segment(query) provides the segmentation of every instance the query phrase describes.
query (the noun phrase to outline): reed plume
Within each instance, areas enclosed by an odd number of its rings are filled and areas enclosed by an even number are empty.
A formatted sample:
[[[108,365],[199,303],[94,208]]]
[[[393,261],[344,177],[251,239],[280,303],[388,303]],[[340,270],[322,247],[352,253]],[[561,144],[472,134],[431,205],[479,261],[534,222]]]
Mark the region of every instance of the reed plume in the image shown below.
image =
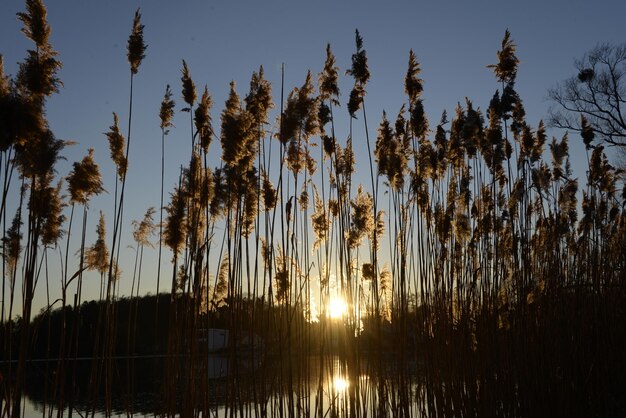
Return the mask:
[[[197,97],[196,93],[195,84],[192,79],[186,62],[184,59],[182,62],[183,64],[181,81],[182,83],[182,96],[185,102],[188,106],[188,108],[184,108],[183,111],[190,111],[193,106],[195,102]]]
[[[139,66],[140,66],[142,61],[145,57],[145,53],[147,46],[144,42],[143,35],[144,25],[140,23],[141,18],[140,9],[137,9],[134,16],[133,23],[133,27],[127,43],[127,55],[132,75],[133,74],[137,74]]]
[[[160,122],[160,128],[167,131],[167,129],[173,127],[172,121],[174,114],[175,101],[172,98],[172,92],[168,83],[164,96],[164,97],[161,103],[159,114]]]
[[[124,153],[125,143],[125,138],[121,133],[119,127],[119,120],[117,114],[113,111],[113,125],[109,126],[109,131],[104,134],[108,139],[111,158],[116,166],[119,179],[121,181],[125,178],[128,164],[128,160]]]
[[[20,256],[22,252],[22,240],[23,236],[21,230],[22,223],[21,214],[18,210],[12,220],[11,224],[6,233],[2,238],[2,255],[7,264],[7,273],[11,282],[14,282],[14,273],[17,267]]]
[[[106,242],[106,223],[104,214],[101,210],[96,230],[96,240],[93,245],[87,248],[85,252],[85,263],[88,269],[98,271],[102,276],[108,271],[110,254]]]
[[[200,145],[205,153],[207,153],[214,134],[212,124],[210,113],[210,110],[212,106],[212,101],[206,86],[205,86],[203,94],[195,110],[194,119],[196,131],[196,135],[198,135],[200,140]]]
[[[100,194],[104,191],[98,166],[93,159],[94,150],[90,148],[87,154],[80,163],[76,162],[73,164],[73,168],[68,178],[68,187],[70,194],[70,200],[72,203],[87,204],[89,200],[92,196]]]
[[[264,77],[264,70],[262,65],[257,73],[254,71],[250,82],[250,89],[248,94],[244,100],[246,104],[246,110],[254,116],[256,125],[260,126],[268,122],[268,113],[274,106],[272,100],[272,93],[271,84]]]
[[[512,83],[516,78],[517,72],[517,68],[519,64],[519,60],[516,55],[516,46],[513,42],[509,31],[507,28],[501,44],[501,50],[497,52],[498,64],[491,64],[486,67],[492,69],[498,80],[504,83]]]

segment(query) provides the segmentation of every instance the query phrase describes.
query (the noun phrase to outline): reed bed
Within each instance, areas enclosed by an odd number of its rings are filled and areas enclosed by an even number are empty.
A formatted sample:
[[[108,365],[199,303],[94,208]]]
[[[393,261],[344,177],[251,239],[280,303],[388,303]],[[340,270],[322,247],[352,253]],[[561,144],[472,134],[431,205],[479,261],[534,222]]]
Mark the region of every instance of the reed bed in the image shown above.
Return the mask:
[[[549,140],[543,123],[534,128],[527,123],[522,99],[515,89],[518,61],[515,46],[507,30],[493,66],[495,93],[484,113],[468,99],[431,128],[422,103],[425,89],[416,55],[410,50],[405,81],[406,100],[394,120],[383,112],[374,139],[365,108],[369,72],[363,38],[356,32],[356,47],[347,73],[355,82],[342,109],[338,68],[330,44],[320,74],[306,73],[302,85],[288,91],[281,82],[278,103],[261,67],[252,74],[248,92],[242,98],[233,82],[216,127],[212,118],[213,102],[206,85],[198,96],[191,68],[182,61],[181,82],[182,109],[172,100],[174,88],[167,85],[159,113],[162,145],[171,129],[188,130],[191,154],[167,203],[164,198],[165,154],[162,150],[160,205],[134,224],[135,262],[132,275],[121,275],[119,265],[127,175],[133,171],[130,149],[134,80],[146,52],[139,10],[135,15],[128,43],[130,74],[128,128],[124,137],[116,113],[106,136],[117,175],[112,188],[115,208],[110,239],[102,212],[97,223],[97,241],[87,244],[86,229],[95,227],[89,200],[105,188],[92,152],[75,164],[64,185],[54,170],[65,143],[54,136],[45,119],[46,98],[58,92],[60,60],[48,40],[46,9],[40,0],[26,0],[26,11],[19,14],[25,35],[35,43],[13,79],[0,72],[0,172],[3,188],[0,216],[3,225],[2,366],[0,416],[20,417],[25,393],[34,393],[28,364],[31,359],[47,359],[40,391],[44,416],[86,416],[145,413],[136,382],[147,372],[134,356],[138,353],[161,358],[153,375],[149,413],[161,416],[472,416],[619,415],[624,413],[626,318],[626,191],[590,129],[584,132],[589,164],[585,180],[572,177],[567,135]],[[229,371],[217,380],[211,374],[210,329],[228,329],[229,344],[219,352]],[[33,292],[45,281],[46,290],[60,288],[61,297],[32,318]],[[100,301],[83,303],[80,289],[87,270],[100,274]],[[143,251],[158,247],[158,277],[142,278]],[[367,174],[356,176],[355,145],[368,147]],[[75,208],[82,209],[79,252],[70,247]],[[169,293],[161,293],[161,263],[171,254]],[[59,252],[64,262],[59,273],[48,272],[48,252]],[[189,127],[171,125],[175,111],[189,112]],[[141,296],[147,279],[156,282],[157,296]],[[131,295],[119,295],[119,280],[133,280]],[[347,118],[348,134],[338,135],[336,117]],[[211,168],[209,154],[221,150],[220,165]],[[345,302],[345,311],[329,312],[339,298]],[[13,311],[14,298],[22,297],[22,312]],[[17,208],[12,221],[7,221],[7,208]]]

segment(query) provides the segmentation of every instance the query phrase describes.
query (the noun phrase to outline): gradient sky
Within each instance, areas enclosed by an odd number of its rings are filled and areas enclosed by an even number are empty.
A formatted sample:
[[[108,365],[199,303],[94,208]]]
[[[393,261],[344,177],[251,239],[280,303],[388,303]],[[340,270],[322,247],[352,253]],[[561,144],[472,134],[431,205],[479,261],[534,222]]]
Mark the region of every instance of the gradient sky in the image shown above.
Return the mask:
[[[423,100],[433,129],[444,109],[452,116],[457,102],[470,98],[476,106],[485,109],[498,85],[487,65],[496,62],[496,54],[506,28],[510,30],[521,61],[516,88],[526,107],[528,122],[534,127],[547,115],[547,89],[575,73],[573,61],[601,42],[618,43],[625,42],[626,1],[530,0],[516,2],[497,0],[455,1],[378,1],[223,0],[217,1],[47,0],[48,18],[52,29],[51,42],[64,65],[59,75],[65,86],[48,102],[47,111],[50,125],[58,138],[75,140],[77,144],[64,150],[67,161],[58,164],[58,175],[67,176],[73,162],[81,159],[91,147],[101,168],[106,194],[91,201],[88,242],[92,243],[99,209],[106,213],[109,229],[112,225],[114,171],[104,133],[112,123],[112,112],[118,112],[124,134],[128,113],[129,69],[126,57],[126,44],[135,10],[140,6],[148,52],[135,79],[135,101],[124,230],[130,232],[130,221],[141,218],[147,207],[159,205],[160,175],[160,133],[158,111],[166,85],[171,83],[178,111],[181,107],[180,80],[181,59],[186,60],[199,91],[206,84],[214,101],[213,118],[216,128],[231,80],[236,81],[241,97],[247,93],[250,76],[262,64],[274,90],[274,100],[278,106],[281,63],[285,64],[285,90],[301,85],[309,68],[315,76],[323,67],[326,43],[330,43],[342,73],[350,66],[355,27],[362,33],[372,76],[367,88],[366,102],[370,133],[375,132],[384,109],[393,119],[405,101],[403,81],[411,48],[421,65],[424,88]],[[25,8],[21,0],[0,1],[0,54],[4,55],[6,73],[14,75],[31,44],[20,32],[21,24],[14,15]],[[172,131],[166,142],[166,192],[176,184],[180,165],[188,163],[190,142],[189,114],[177,112]],[[573,134],[570,141],[573,162],[578,178],[584,177],[584,150],[578,137]],[[142,293],[155,290],[154,270],[156,251],[149,249]],[[128,249],[122,257],[123,293],[130,287],[133,251]],[[342,111],[336,118],[348,121],[345,106],[353,80],[345,76],[341,79]],[[364,147],[357,147],[358,181],[367,182]],[[35,312],[46,302],[40,284],[35,304]],[[212,143],[213,166],[219,165],[219,143]],[[340,125],[337,135],[342,144],[347,136],[347,128]],[[360,120],[355,135],[355,145],[363,136]],[[123,247],[133,243],[128,233],[122,240]],[[562,136],[562,132],[549,130],[550,136]],[[166,266],[162,273],[169,277],[170,266]],[[87,291],[87,298],[94,297],[93,289]]]

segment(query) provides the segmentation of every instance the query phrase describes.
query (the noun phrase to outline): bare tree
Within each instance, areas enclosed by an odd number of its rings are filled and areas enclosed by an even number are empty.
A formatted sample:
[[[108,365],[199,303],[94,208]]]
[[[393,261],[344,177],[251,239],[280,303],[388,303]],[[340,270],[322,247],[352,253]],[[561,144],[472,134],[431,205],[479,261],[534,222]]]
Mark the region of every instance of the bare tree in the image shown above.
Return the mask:
[[[621,149],[626,149],[626,42],[620,45],[600,44],[584,55],[582,59],[574,61],[578,74],[560,83],[554,88],[549,91],[549,97],[555,104],[550,110],[550,122],[552,126],[580,132],[587,147],[594,138],[611,146],[617,146]]]

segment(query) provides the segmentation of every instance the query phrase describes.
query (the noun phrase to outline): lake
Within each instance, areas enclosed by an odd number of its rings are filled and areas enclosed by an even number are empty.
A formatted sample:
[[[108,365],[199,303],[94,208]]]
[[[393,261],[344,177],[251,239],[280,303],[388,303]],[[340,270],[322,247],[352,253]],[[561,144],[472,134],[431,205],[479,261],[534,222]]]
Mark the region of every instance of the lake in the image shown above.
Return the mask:
[[[364,359],[359,362],[358,371],[353,372],[347,362],[335,355],[323,357],[317,356],[280,361],[275,357],[252,369],[245,369],[239,364],[235,365],[241,372],[237,375],[223,372],[235,369],[227,356],[211,355],[202,367],[208,366],[205,374],[186,370],[184,365],[177,369],[176,384],[168,384],[168,360],[163,357],[121,358],[111,362],[113,383],[109,391],[95,390],[89,384],[98,368],[90,358],[68,363],[67,367],[75,371],[65,383],[65,401],[62,407],[64,417],[149,416],[170,414],[175,410],[177,415],[188,415],[221,417],[344,416],[378,416],[384,411],[394,416],[402,410],[412,416],[424,415],[427,411],[424,394],[415,375],[387,369],[382,373],[404,375],[403,381],[377,378],[372,365]],[[60,406],[54,372],[56,362],[37,362],[30,364],[23,405],[23,417],[57,416]]]

